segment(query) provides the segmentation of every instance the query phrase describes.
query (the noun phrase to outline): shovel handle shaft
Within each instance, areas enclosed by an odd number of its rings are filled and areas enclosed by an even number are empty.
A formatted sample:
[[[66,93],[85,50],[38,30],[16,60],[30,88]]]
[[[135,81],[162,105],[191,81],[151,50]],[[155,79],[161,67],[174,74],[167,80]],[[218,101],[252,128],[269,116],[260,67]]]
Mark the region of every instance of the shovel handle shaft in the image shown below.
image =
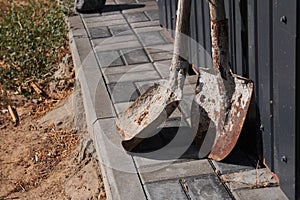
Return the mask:
[[[177,18],[176,22],[175,37],[174,48],[172,60],[170,70],[170,83],[169,81],[170,86],[174,91],[179,88],[179,91],[182,91],[186,74],[187,72],[188,64],[189,64],[187,60],[188,58],[188,46],[189,36],[190,22],[191,0],[179,0],[178,3]]]
[[[215,69],[220,72],[221,77],[224,79],[228,79],[228,77],[232,76],[231,73],[229,62],[229,58],[228,29],[228,23],[226,17],[225,7],[224,4],[224,0],[209,0],[210,15],[211,23],[211,30],[212,48],[212,52],[213,64]]]

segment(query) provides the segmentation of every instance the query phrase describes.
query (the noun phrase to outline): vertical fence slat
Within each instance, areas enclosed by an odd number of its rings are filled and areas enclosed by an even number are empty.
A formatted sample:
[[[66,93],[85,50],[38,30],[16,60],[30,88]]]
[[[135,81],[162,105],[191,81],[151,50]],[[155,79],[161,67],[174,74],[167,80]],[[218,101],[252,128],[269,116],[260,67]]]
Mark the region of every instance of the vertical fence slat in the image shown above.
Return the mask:
[[[281,186],[290,199],[295,199],[295,185],[296,147],[295,139],[296,123],[296,112],[295,114],[296,106],[296,84],[296,44],[296,1],[292,0],[277,0],[273,5],[273,56],[274,60],[273,64],[274,66],[273,71],[274,105],[274,154],[274,168],[281,181]]]

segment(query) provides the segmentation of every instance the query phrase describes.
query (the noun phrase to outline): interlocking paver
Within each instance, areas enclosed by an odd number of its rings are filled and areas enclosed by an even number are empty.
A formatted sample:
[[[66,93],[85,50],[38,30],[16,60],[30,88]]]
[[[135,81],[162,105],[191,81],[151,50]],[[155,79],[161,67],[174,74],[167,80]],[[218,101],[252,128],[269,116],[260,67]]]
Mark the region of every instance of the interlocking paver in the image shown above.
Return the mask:
[[[123,74],[133,72],[153,71],[154,71],[154,67],[153,67],[152,63],[143,63],[145,64],[132,65],[124,66],[112,67],[103,69],[104,74],[108,75],[113,74]],[[153,82],[152,80],[151,82]]]
[[[147,184],[144,186],[148,199],[152,200],[165,199],[180,200],[188,200],[188,199],[183,190],[179,182],[179,180],[167,180],[169,181],[156,182]]]
[[[100,17],[101,16],[100,13],[82,13],[81,15],[84,19],[87,18],[96,17]]]
[[[126,61],[129,65],[143,63],[148,63],[149,61],[148,57],[146,53],[143,49],[128,49],[124,50],[121,50],[121,52],[124,57]]]
[[[158,10],[148,10],[144,12],[146,13],[145,14],[149,17],[147,18],[151,18],[149,19],[153,21],[155,20],[159,20],[159,15]]]
[[[110,26],[109,28],[112,34],[117,36],[122,35],[134,34],[133,33],[133,32],[129,26],[128,24],[126,24],[122,25]]]
[[[166,52],[162,52],[154,53],[150,54],[151,61],[153,62],[165,60],[171,60],[173,55],[173,52],[169,52],[165,51]]]
[[[101,44],[101,46],[94,47],[96,48],[94,49],[98,52],[110,51],[114,50],[118,50],[132,48],[136,48],[141,47],[141,45],[139,41],[137,40],[132,40],[130,41],[125,41],[117,43],[111,43]]]
[[[147,183],[165,180],[172,179],[180,179],[178,178],[193,176],[207,174],[213,174],[214,172],[209,163],[206,159],[202,160],[198,160],[185,162],[177,163],[172,163],[158,170],[156,166],[145,166],[139,169],[143,183]]]
[[[185,178],[186,185],[187,185],[189,193],[192,197],[192,198],[196,200],[209,199],[215,199],[230,200],[232,199],[227,192],[225,188],[220,182],[218,178],[215,174],[210,174],[208,175],[199,176],[195,177]]]
[[[115,19],[117,20],[105,21],[101,22],[97,22],[97,21],[92,23],[88,23],[85,25],[89,28],[96,27],[107,26],[118,25],[125,24],[127,23],[125,19]]]
[[[121,14],[115,14],[113,15],[101,16],[95,17],[85,18],[84,20],[87,24],[91,23],[95,23],[112,21],[117,20],[124,19],[123,15]]]
[[[122,74],[113,74],[105,75],[106,80],[109,85],[109,83],[124,82],[131,82],[147,80],[155,80],[160,78],[160,77],[157,72],[153,70],[153,71],[134,72],[133,72]]]
[[[143,44],[143,45],[147,46],[161,44],[165,44],[167,43],[165,39],[163,37],[160,32],[141,32],[143,33],[139,33],[138,36],[141,40],[141,41]]]
[[[90,28],[88,29],[89,33],[91,39],[102,38],[110,37],[111,35],[111,34],[108,29],[107,27],[92,27],[94,28]]]
[[[156,27],[160,25],[159,21],[158,20],[156,21],[151,21],[141,22],[131,23],[131,27],[134,28],[139,28],[143,27],[156,26]]]
[[[100,67],[119,66],[124,64],[120,54],[119,55],[118,51],[106,51],[104,52],[97,52],[97,56],[100,63]]]
[[[127,109],[133,102],[119,102],[121,103],[116,103],[114,104],[117,114],[119,115]]]
[[[145,27],[140,27],[132,29],[135,31],[133,32],[135,32],[139,34],[139,33],[148,32],[159,32],[163,30],[162,27],[156,26],[143,26]]]
[[[233,151],[230,155],[231,159],[230,157],[231,163],[212,161],[213,164],[216,169],[217,172],[221,174],[225,174],[242,171],[254,169],[254,167],[256,163],[252,163],[247,159],[243,159],[248,155],[244,154],[246,153]]]
[[[129,23],[136,22],[149,21],[148,17],[142,12],[135,12],[133,13],[128,13],[124,14],[127,19]]]
[[[172,43],[169,43],[165,44],[153,45],[145,47],[146,50],[150,52],[148,53],[153,53],[165,51],[173,52],[173,50],[174,48]]]
[[[136,3],[136,0],[116,0],[116,1],[118,4],[129,3]]]
[[[234,190],[247,188],[256,187],[274,186],[278,185],[278,184],[274,178],[270,170],[265,168],[261,168],[263,169],[257,169],[249,170],[227,174],[221,176],[221,180],[225,183],[231,191],[235,191]]]
[[[160,75],[164,78],[170,77],[169,76],[169,71],[171,64],[171,60],[167,60],[165,61],[155,62],[154,65],[158,71]]]
[[[251,200],[255,199],[264,200],[271,200],[269,199],[276,200],[289,200],[279,187],[270,187],[268,188],[250,189],[246,189],[234,191],[233,194],[236,200]]]
[[[103,48],[107,48],[108,45],[108,47],[112,47],[114,46],[119,44],[117,43],[123,43],[128,42],[126,43],[133,41],[136,43],[138,42],[137,39],[138,38],[134,35],[121,35],[119,36],[115,36],[107,38],[102,38],[94,39],[92,40],[93,46],[103,50]],[[110,49],[112,48],[108,48]]]
[[[134,101],[139,95],[139,94],[136,88],[132,82],[124,82],[120,83],[112,84],[108,85],[109,89],[112,99],[113,103],[126,102]]]

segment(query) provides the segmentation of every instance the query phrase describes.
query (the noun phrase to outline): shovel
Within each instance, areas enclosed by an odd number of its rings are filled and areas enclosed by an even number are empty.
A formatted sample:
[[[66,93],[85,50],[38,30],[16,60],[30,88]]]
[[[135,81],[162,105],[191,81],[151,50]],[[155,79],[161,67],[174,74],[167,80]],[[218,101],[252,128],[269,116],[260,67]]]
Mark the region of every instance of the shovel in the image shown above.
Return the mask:
[[[212,54],[214,67],[210,69],[199,68],[199,76],[196,88],[192,111],[191,125],[197,134],[195,139],[196,143],[199,147],[199,157],[204,157],[208,155],[211,158],[218,161],[223,159],[231,152],[237,141],[243,126],[248,110],[253,91],[253,83],[248,79],[232,74],[229,63],[228,32],[228,25],[225,13],[224,0],[209,0],[211,22]],[[172,63],[170,69],[170,80],[161,84],[156,84],[145,91],[116,121],[117,130],[122,138],[124,147],[130,151],[144,139],[154,133],[157,128],[177,107],[182,98],[182,91],[186,73],[189,63],[183,58],[187,58],[188,46],[187,37],[183,37],[183,34],[188,35],[190,10],[191,0],[179,0],[178,5],[178,16],[176,24],[176,31],[174,49]]]
[[[210,15],[211,21],[211,31],[212,47],[213,69],[199,69],[199,76],[196,88],[194,100],[199,107],[194,112],[192,119],[192,126],[197,129],[196,142],[200,148],[200,153],[202,148],[210,150],[209,158],[219,161],[225,158],[233,149],[240,135],[249,107],[253,91],[253,83],[248,79],[232,74],[229,63],[228,30],[228,24],[225,12],[224,0],[209,0]],[[213,139],[207,139],[208,138],[215,138]]]
[[[157,83],[150,87],[140,96],[134,102],[126,111],[122,113],[116,121],[117,130],[123,141],[123,145],[129,152],[143,140],[154,134],[158,126],[166,120],[178,106],[180,101],[182,100],[182,92],[186,75],[189,65],[187,59],[186,61],[188,49],[188,37],[191,5],[191,0],[179,0],[178,5],[176,28],[173,56],[170,68],[170,77],[168,81]]]

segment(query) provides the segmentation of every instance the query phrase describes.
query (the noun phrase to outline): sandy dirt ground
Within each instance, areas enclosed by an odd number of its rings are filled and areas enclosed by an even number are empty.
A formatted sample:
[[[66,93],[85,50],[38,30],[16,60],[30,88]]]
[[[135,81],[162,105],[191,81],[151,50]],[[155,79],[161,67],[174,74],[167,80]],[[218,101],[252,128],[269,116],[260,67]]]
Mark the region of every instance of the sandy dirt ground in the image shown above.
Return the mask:
[[[65,82],[57,81],[50,83],[46,86],[40,88],[45,89],[45,93],[52,94],[36,99],[24,99],[25,97],[15,94],[8,94],[6,91],[0,90],[2,94],[8,96],[8,102],[2,102],[0,106],[0,200],[13,199],[95,199],[106,199],[102,178],[92,141],[87,133],[84,112],[80,90],[80,86],[73,87],[77,84],[74,79],[74,69],[63,70],[60,68],[54,76],[72,76],[72,79],[64,79]],[[14,122],[7,105],[14,105],[18,119],[18,123]],[[26,103],[17,103],[21,101]]]

